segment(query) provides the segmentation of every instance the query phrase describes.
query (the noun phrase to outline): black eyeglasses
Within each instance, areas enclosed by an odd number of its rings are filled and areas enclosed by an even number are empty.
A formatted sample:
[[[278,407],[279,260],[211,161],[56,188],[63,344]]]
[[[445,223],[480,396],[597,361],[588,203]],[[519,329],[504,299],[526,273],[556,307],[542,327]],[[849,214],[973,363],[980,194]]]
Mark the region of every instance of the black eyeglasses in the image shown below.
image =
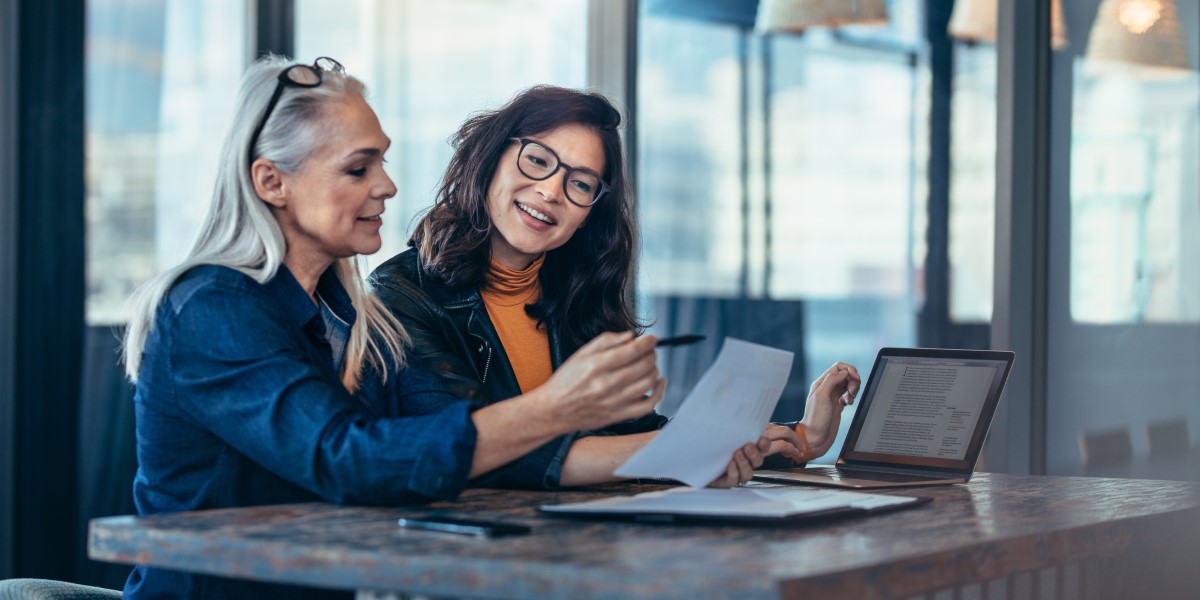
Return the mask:
[[[566,168],[566,176],[563,181],[563,188],[568,200],[577,206],[584,207],[592,206],[609,190],[608,186],[599,175],[589,169],[572,167],[562,162],[554,151],[539,142],[526,138],[510,138],[511,141],[519,142],[521,146],[517,159],[518,170],[526,177],[539,181],[545,180],[553,176],[560,168]]]
[[[338,74],[344,74],[345,70],[342,64],[330,57],[318,57],[312,65],[294,64],[283,69],[278,76],[278,81],[273,94],[250,140],[248,151],[248,157],[252,163],[255,149],[260,135],[286,87],[290,86],[304,88],[311,88],[319,86],[322,81],[322,73],[327,71]]]

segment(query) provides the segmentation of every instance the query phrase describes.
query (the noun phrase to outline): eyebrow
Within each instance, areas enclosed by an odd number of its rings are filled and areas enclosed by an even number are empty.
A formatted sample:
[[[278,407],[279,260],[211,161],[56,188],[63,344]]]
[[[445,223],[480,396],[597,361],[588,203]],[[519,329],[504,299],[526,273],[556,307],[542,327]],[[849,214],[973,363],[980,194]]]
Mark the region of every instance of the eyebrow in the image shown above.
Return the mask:
[[[383,148],[369,147],[360,148],[345,155],[344,159],[350,159],[362,156],[376,157],[384,154],[391,144],[391,139],[389,138]]]
[[[377,156],[383,154],[382,150],[375,148],[361,148],[350,153],[346,155],[346,158],[352,158],[360,156]]]

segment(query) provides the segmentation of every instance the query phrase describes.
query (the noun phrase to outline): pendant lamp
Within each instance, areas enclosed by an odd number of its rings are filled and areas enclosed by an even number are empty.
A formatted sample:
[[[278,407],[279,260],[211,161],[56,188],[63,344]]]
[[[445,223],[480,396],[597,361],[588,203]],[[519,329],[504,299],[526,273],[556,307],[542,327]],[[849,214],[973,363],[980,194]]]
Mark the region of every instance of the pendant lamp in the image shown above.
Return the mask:
[[[997,22],[998,4],[997,0],[956,0],[947,29],[949,36],[966,41],[977,41],[995,43],[997,35]],[[1062,0],[1054,0],[1051,6],[1051,47],[1055,49],[1065,48],[1069,43],[1062,8]]]
[[[885,0],[760,0],[756,20],[756,29],[762,32],[797,32],[815,26],[835,27],[850,24],[886,24],[888,16]]]
[[[1104,0],[1101,4],[1092,28],[1085,57],[1091,65],[1119,64],[1140,66],[1140,71],[1165,75],[1182,74],[1191,68],[1177,18],[1174,0]]]

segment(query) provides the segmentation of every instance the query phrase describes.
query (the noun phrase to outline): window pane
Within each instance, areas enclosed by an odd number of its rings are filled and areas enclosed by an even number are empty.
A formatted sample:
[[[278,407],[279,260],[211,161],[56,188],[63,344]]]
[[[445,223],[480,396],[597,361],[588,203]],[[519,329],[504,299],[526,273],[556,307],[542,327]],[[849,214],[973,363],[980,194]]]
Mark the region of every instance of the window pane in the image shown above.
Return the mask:
[[[542,83],[578,87],[586,87],[587,0],[442,0],[435,2],[360,0],[341,2],[298,0],[296,4],[296,56],[306,62],[323,55],[334,57],[366,83],[368,97],[392,143],[387,155],[386,169],[398,187],[397,197],[389,201],[384,219],[383,248],[367,260],[372,267],[405,249],[414,216],[433,204],[437,185],[452,153],[447,139],[472,112],[497,108],[524,87]]]
[[[637,190],[642,239],[640,293],[652,295],[691,294],[733,297],[739,293],[745,251],[742,238],[743,206],[741,162],[743,158],[741,67],[737,58],[741,36],[736,29],[722,25],[646,15],[640,23],[639,110]]]
[[[92,324],[124,322],[123,306],[134,287],[164,267],[176,264],[184,256],[209,203],[219,147],[245,61],[245,0],[215,0],[203,2],[126,0],[89,0],[87,7],[86,107],[87,321]]]
[[[1051,163],[1047,348],[1047,468],[1052,473],[1094,473],[1083,467],[1082,441],[1088,434],[1117,431],[1131,441],[1133,458],[1105,475],[1150,478],[1195,477],[1153,442],[1157,423],[1177,422],[1184,432],[1182,445],[1195,444],[1200,426],[1200,403],[1196,402],[1200,375],[1200,227],[1200,80],[1195,69],[1200,62],[1200,5],[1193,1],[1155,2],[1153,11],[1120,13],[1116,2],[1092,0],[1062,3],[1072,44],[1055,55],[1052,65]]]
[[[1074,71],[1074,104],[1071,152],[1071,315],[1077,321],[1091,323],[1200,322],[1200,206],[1196,172],[1200,105],[1200,86],[1195,71],[1184,71],[1162,79],[1142,73],[1138,67],[1113,71],[1111,67],[1096,68],[1081,58]]]
[[[840,46],[810,34],[802,37],[780,36],[771,43],[771,269],[768,294],[777,298],[888,298],[908,301],[913,280],[907,253],[913,236],[908,226],[916,204],[914,182],[925,170],[915,162],[916,134],[914,115],[918,73],[901,47],[894,50]]]
[[[948,254],[950,266],[949,291],[949,318],[955,322],[990,322],[992,314],[995,218],[996,110],[996,47],[992,44],[959,44],[955,44],[951,120],[950,201]]]
[[[914,345],[917,295],[913,260],[923,260],[925,193],[928,75],[921,47],[921,1],[889,1],[889,24],[882,27],[811,28],[800,35],[759,33],[745,27],[754,15],[708,10],[700,3],[644,2],[639,24],[638,153],[637,187],[643,251],[638,284],[640,309],[661,335],[695,331],[711,338],[696,346],[664,351],[660,366],[672,382],[661,410],[670,415],[703,372],[726,335],[796,351],[796,365],[773,418],[800,419],[809,382],[836,360],[850,361],[866,374],[880,345]],[[852,417],[852,409],[843,420],[843,431]]]

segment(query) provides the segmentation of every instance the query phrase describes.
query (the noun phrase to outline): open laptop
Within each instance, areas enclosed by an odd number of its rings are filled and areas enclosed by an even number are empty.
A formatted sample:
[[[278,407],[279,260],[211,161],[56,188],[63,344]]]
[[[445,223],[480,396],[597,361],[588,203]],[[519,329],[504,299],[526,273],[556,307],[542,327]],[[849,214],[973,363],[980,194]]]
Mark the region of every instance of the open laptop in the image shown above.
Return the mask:
[[[1013,352],[943,349],[884,348],[879,351],[835,466],[815,466],[786,470],[760,470],[755,472],[755,480],[778,483],[810,484],[861,489],[963,483],[969,481],[1016,356]]]

